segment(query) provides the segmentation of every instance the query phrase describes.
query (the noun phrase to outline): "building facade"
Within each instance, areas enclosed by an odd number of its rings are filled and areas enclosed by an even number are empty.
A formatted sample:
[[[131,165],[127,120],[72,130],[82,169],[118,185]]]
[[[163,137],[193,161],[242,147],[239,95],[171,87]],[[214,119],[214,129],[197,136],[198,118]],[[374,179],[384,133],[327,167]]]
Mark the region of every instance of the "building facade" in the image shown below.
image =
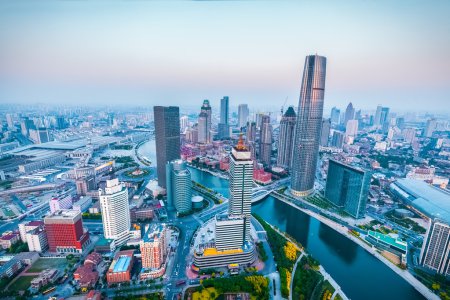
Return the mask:
[[[154,111],[155,137],[156,150],[158,183],[161,187],[166,188],[166,162],[181,158],[180,157],[180,128],[179,107],[169,106],[171,107],[155,106]]]
[[[130,235],[130,228],[131,224],[130,217],[130,212],[127,188],[115,178],[111,180],[106,180],[106,185],[104,189],[99,189],[99,199],[102,215],[102,220],[105,238],[114,240],[116,245],[120,246],[126,242]]]
[[[238,127],[241,128],[245,127],[247,123],[249,114],[249,109],[247,104],[240,104],[238,107]]]
[[[293,139],[296,119],[296,115],[293,107],[289,107],[283,116],[280,123],[279,132],[278,146],[277,161],[277,165],[286,168],[291,168],[291,163],[293,144]]]
[[[270,123],[270,117],[271,116],[267,115],[262,116],[260,131],[259,152],[259,161],[265,165],[263,166],[270,166],[271,164],[272,141],[272,126]]]
[[[365,215],[365,211],[370,184],[371,175],[370,172],[363,170],[359,168],[344,164],[335,160],[330,159],[329,163],[326,186],[325,193],[325,197],[335,205],[342,208],[354,218],[363,218]]]
[[[220,139],[230,138],[229,129],[229,98],[228,96],[224,96],[220,101],[220,121],[218,125],[218,134]]]
[[[321,126],[323,111],[326,70],[326,57],[316,55],[306,56],[300,95],[295,131],[294,146],[293,152],[291,176],[291,191],[294,196],[304,196],[310,194],[313,190],[318,155]]]
[[[168,208],[170,209],[174,207],[178,213],[184,214],[189,212],[192,208],[192,184],[190,171],[187,167],[185,162],[180,159],[173,161],[167,163],[167,196]]]
[[[450,246],[450,226],[443,222],[439,221],[435,221],[431,223],[427,232],[425,240],[423,244],[420,256],[420,262],[423,267],[430,269],[435,272],[446,276],[450,275],[450,264],[449,260]]]
[[[210,100],[205,99],[202,105],[198,120],[198,142],[200,143],[207,144],[211,142],[212,140],[211,134],[212,122],[212,114],[211,107],[209,101]]]
[[[320,146],[325,147],[327,147],[330,133],[331,125],[331,120],[329,119],[324,118],[322,121],[321,130],[320,142]]]

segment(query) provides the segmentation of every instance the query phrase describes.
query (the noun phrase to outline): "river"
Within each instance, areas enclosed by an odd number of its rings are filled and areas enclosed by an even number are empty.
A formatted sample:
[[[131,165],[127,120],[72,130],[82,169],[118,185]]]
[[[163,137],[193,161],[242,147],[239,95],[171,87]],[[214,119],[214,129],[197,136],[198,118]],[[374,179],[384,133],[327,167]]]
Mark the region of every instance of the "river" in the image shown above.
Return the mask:
[[[266,221],[291,235],[306,248],[307,252],[319,260],[325,269],[337,282],[350,299],[358,299],[373,300],[424,299],[424,297],[402,278],[384,264],[358,245],[334,230],[306,214],[268,195],[265,200],[259,202],[252,207],[252,212],[262,216]],[[228,197],[228,181],[214,176],[208,173],[191,168],[192,179],[223,194]]]

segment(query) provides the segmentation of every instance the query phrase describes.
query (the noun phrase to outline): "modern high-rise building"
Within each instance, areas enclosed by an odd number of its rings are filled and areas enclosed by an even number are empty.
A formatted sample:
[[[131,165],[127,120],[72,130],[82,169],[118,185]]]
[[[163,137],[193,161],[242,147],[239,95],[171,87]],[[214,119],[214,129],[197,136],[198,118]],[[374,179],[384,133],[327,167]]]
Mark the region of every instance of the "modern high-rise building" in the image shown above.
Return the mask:
[[[251,159],[251,153],[244,144],[241,134],[238,144],[234,147],[232,149],[230,157],[229,182],[229,188],[230,192],[229,201],[229,216],[240,216],[245,218],[245,223],[244,230],[247,242],[250,238],[251,205],[253,178],[253,162]]]
[[[11,114],[6,114],[6,118],[8,129],[11,130],[15,129],[13,117]]]
[[[228,96],[224,96],[220,101],[220,121],[218,125],[218,134],[220,139],[227,138],[229,138],[230,134],[229,133],[229,98]]]
[[[89,232],[84,230],[81,214],[79,211],[71,210],[59,210],[44,218],[45,230],[47,234],[48,244],[50,252],[67,253],[82,253],[83,251],[90,243]]]
[[[340,109],[336,108],[337,107],[333,107],[331,111],[331,115],[330,116],[332,125],[333,123],[334,125],[339,124],[340,116]]]
[[[158,185],[166,189],[166,166],[167,162],[180,158],[180,127],[179,108],[172,106],[168,107],[158,106],[154,106],[154,113],[155,135],[157,166]]]
[[[337,206],[342,208],[354,218],[363,218],[365,215],[365,211],[368,195],[371,177],[371,173],[360,168],[348,165],[335,160],[330,159],[329,163],[326,186],[325,193],[326,198]]]
[[[291,163],[293,144],[293,139],[296,119],[296,115],[294,110],[291,105],[284,114],[281,120],[279,130],[278,150],[277,159],[277,165],[286,168],[291,168]]]
[[[167,163],[167,195],[168,209],[172,209],[174,206],[178,213],[182,214],[186,213],[190,211],[192,207],[192,184],[190,171],[187,167],[185,162],[180,159]]]
[[[99,199],[102,215],[102,220],[105,238],[114,240],[117,247],[125,243],[130,238],[130,228],[131,224],[130,219],[130,212],[128,195],[128,191],[124,184],[119,182],[117,178],[109,180],[107,179],[105,189],[99,189]]]
[[[238,127],[241,128],[245,127],[247,123],[249,114],[249,109],[247,104],[240,104],[238,107]]]
[[[372,125],[376,126],[380,126],[382,124],[381,121],[381,116],[382,108],[384,108],[380,105],[378,105],[376,111],[374,119],[374,124]]]
[[[349,136],[353,136],[353,137],[357,135],[358,129],[358,120],[352,119],[354,120],[348,120],[346,124],[346,135]]]
[[[331,120],[329,119],[324,118],[322,121],[321,130],[320,142],[320,146],[325,147],[327,147],[330,133],[331,125]]]
[[[347,107],[345,113],[344,124],[346,125],[349,120],[353,120],[355,117],[355,110],[352,103],[350,102]]]
[[[180,119],[180,132],[184,132],[189,126],[189,120],[188,116],[182,116]]]
[[[221,251],[225,250],[236,249],[242,249],[245,239],[245,218],[241,216],[229,216],[225,214],[223,215],[216,215],[215,232],[215,242],[217,250]]]
[[[59,210],[64,209],[68,209],[72,208],[72,203],[73,205],[71,190],[66,190],[68,191],[63,191],[53,195],[49,202],[50,212],[53,213]]]
[[[142,269],[155,270],[160,269],[163,265],[164,262],[167,255],[166,251],[167,247],[167,237],[166,239],[167,230],[165,224],[152,224],[148,229],[140,243],[140,248],[142,260]],[[146,272],[145,270],[142,272]]]
[[[291,193],[297,196],[305,196],[313,192],[316,169],[323,111],[326,70],[326,57],[316,55],[306,56],[305,62],[296,123],[291,174]]]
[[[383,126],[382,127],[386,125],[386,123],[389,127],[389,108],[387,107],[382,107],[381,111],[380,119],[380,123],[379,125]]]
[[[271,164],[272,141],[272,126],[270,123],[270,116],[265,114],[262,118],[260,130],[259,153],[259,160],[266,166],[270,166]]]
[[[423,267],[430,269],[437,273],[447,276],[450,275],[450,261],[449,257],[450,249],[450,226],[442,221],[436,220],[430,223],[430,225],[427,231],[426,237],[424,242],[422,246],[420,257],[420,262]]]
[[[202,105],[200,115],[199,113],[198,122],[198,142],[206,144],[211,142],[212,140],[211,135],[211,131],[212,119],[211,121],[212,114],[211,107],[209,102],[210,101],[205,99]]]
[[[436,129],[437,125],[437,123],[436,119],[432,118],[427,121],[426,127],[423,133],[423,136],[428,138],[432,137],[433,133]]]
[[[343,132],[338,131],[334,131],[333,134],[331,144],[331,146],[337,148],[341,148],[343,147],[344,137],[345,137]]]
[[[246,141],[249,142],[255,142],[256,140],[256,123],[254,122],[247,122],[246,127]]]
[[[28,247],[29,252],[37,252],[41,253],[46,251],[48,248],[48,243],[47,234],[43,226],[36,228],[33,230],[27,232],[26,235],[26,239]]]

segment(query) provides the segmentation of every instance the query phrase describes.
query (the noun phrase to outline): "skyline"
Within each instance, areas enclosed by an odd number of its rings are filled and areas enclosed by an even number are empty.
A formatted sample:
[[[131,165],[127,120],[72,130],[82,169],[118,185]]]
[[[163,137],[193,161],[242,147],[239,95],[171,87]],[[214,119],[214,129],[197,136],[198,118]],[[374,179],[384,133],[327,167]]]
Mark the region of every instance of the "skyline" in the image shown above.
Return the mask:
[[[204,99],[210,99],[214,107],[224,95],[230,96],[230,106],[235,107],[240,103],[248,103],[251,109],[259,106],[281,106],[288,97],[285,107],[298,103],[303,60],[306,55],[317,53],[326,56],[329,62],[325,100],[325,110],[334,106],[343,107],[352,101],[358,109],[372,110],[380,103],[396,110],[403,109],[435,111],[445,109],[450,93],[450,38],[450,22],[446,17],[450,4],[443,1],[428,7],[422,2],[366,3],[349,2],[338,6],[332,2],[304,3],[200,2],[175,3],[119,2],[113,6],[98,2],[64,2],[43,4],[4,2],[0,3],[0,66],[0,103],[29,104],[39,103],[92,105],[114,105],[152,106],[162,102],[174,105],[195,105]],[[321,12],[321,26],[312,26],[318,17],[317,11]],[[431,59],[423,59],[433,53]]]

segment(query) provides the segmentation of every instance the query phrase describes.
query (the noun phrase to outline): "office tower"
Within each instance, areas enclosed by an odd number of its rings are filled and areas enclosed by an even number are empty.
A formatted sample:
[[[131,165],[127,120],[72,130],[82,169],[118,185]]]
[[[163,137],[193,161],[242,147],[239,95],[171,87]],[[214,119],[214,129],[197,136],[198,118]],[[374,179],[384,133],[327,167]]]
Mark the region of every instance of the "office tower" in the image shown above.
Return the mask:
[[[252,196],[253,172],[253,162],[251,159],[251,152],[246,148],[241,134],[238,144],[233,148],[230,156],[229,183],[230,196],[229,197],[229,216],[241,216],[245,218],[245,232],[246,242],[250,239],[251,202]]]
[[[321,130],[320,142],[320,146],[327,147],[330,133],[331,125],[331,120],[329,119],[325,119],[325,117],[322,121]]]
[[[155,135],[157,166],[158,185],[166,189],[166,163],[173,160],[180,158],[180,133],[179,112],[179,108],[172,106],[168,107],[158,106],[154,106],[154,113]]]
[[[353,136],[353,137],[357,135],[358,129],[358,120],[352,119],[354,120],[348,120],[346,126],[346,135],[349,136]]]
[[[241,249],[244,244],[245,220],[242,216],[229,216],[225,214],[216,216],[215,231],[215,242],[217,250],[221,251],[226,250],[237,249]]]
[[[368,195],[371,177],[371,173],[356,167],[344,164],[335,160],[330,159],[329,163],[326,186],[325,193],[325,197],[337,206],[342,208],[354,218],[363,218],[365,215],[365,211]]]
[[[180,132],[184,132],[189,126],[189,120],[188,116],[182,116],[180,119]]]
[[[349,120],[353,120],[355,116],[355,110],[351,102],[350,102],[347,107],[345,113],[344,124],[346,125]]]
[[[335,107],[333,107],[331,111],[331,123],[337,125],[335,124],[339,124],[340,116],[340,109],[339,109]]]
[[[83,196],[87,195],[88,192],[96,189],[96,185],[95,178],[93,175],[87,175],[89,176],[84,176],[75,180],[76,187],[77,191],[77,194]]]
[[[240,104],[238,107],[238,124],[239,128],[245,127],[247,123],[249,114],[249,109],[247,104]]]
[[[272,126],[270,123],[270,116],[266,115],[265,114],[262,118],[260,130],[259,156],[261,162],[266,166],[270,166],[271,164],[272,139]]]
[[[372,125],[379,126],[383,123],[381,123],[381,118],[382,108],[384,108],[380,105],[378,105],[376,111],[374,119],[374,124]]]
[[[380,117],[380,125],[383,126],[386,124],[389,124],[389,108],[387,107],[382,107]]]
[[[82,253],[85,248],[89,245],[90,241],[88,231],[83,230],[83,224],[80,212],[72,210],[59,210],[44,218],[45,229],[47,234],[48,244],[50,252],[67,253]]]
[[[403,130],[405,125],[404,122],[405,124],[405,119],[404,117],[400,117],[398,118],[397,119],[397,124],[396,124],[399,129]]]
[[[361,110],[357,110],[355,113],[355,115],[354,119],[359,120],[361,119],[362,115]]]
[[[167,195],[168,209],[172,209],[174,206],[178,213],[182,214],[186,213],[190,211],[192,207],[192,184],[190,171],[187,168],[186,163],[180,159],[167,163],[167,171],[166,169],[167,177]]]
[[[198,136],[199,143],[203,143],[206,144],[211,142],[212,141],[211,136],[211,107],[208,100],[205,99],[201,108],[201,111],[199,115],[198,122],[198,129],[199,133]]]
[[[107,114],[107,125],[109,126],[113,126],[114,124],[114,113],[111,112]]]
[[[333,134],[331,144],[332,147],[338,148],[342,148],[344,140],[344,133],[343,133],[339,131],[334,131]]]
[[[124,184],[119,182],[117,178],[109,180],[107,179],[105,189],[99,189],[100,206],[101,208],[104,233],[104,238],[114,240],[117,247],[123,244],[128,240],[130,233],[130,213],[128,197],[128,191]]]
[[[293,145],[293,139],[296,119],[296,115],[294,110],[291,105],[284,114],[281,120],[279,130],[278,150],[277,159],[277,165],[286,168],[291,168],[291,161]]]
[[[29,130],[32,129],[36,129],[35,125],[34,124],[33,120],[31,120],[27,117],[23,117],[21,123],[21,131],[22,135],[27,136],[29,135]]]
[[[405,128],[402,132],[403,137],[405,142],[411,143],[411,144],[415,141],[416,131],[414,128]]]
[[[255,142],[256,140],[256,123],[254,122],[247,122],[246,129],[246,141],[249,142]]]
[[[190,142],[191,143],[198,143],[198,125],[196,124],[191,128],[187,128],[185,133],[185,137],[186,141]]]
[[[15,126],[14,128],[14,122],[13,118],[11,114],[6,114],[6,118],[7,124],[9,130],[14,130]]]
[[[166,255],[166,249],[167,245],[166,236],[166,228],[165,224],[154,224],[149,227],[143,238],[140,242],[140,248],[142,260],[142,269],[148,269],[153,270],[161,268],[164,262]]]
[[[450,265],[449,261],[450,245],[450,227],[449,225],[438,220],[434,220],[430,225],[427,231],[426,237],[424,242],[422,246],[420,257],[420,262],[423,267],[430,269],[437,273],[441,274],[445,276],[450,275]]]
[[[229,138],[229,98],[228,96],[224,96],[220,101],[220,121],[218,125],[218,130],[219,138],[221,139],[225,138]]]
[[[326,69],[326,58],[318,55],[306,56],[299,102],[295,133],[292,163],[291,180],[291,192],[297,196],[304,196],[310,194],[313,190],[317,161],[323,109]]]
[[[426,127],[423,134],[424,137],[428,137],[428,138],[432,137],[433,133],[436,129],[437,125],[437,123],[436,119],[432,118],[427,121]]]
[[[56,119],[56,127],[61,130],[62,129],[68,128],[67,127],[66,122],[64,117],[62,116],[57,116]]]

